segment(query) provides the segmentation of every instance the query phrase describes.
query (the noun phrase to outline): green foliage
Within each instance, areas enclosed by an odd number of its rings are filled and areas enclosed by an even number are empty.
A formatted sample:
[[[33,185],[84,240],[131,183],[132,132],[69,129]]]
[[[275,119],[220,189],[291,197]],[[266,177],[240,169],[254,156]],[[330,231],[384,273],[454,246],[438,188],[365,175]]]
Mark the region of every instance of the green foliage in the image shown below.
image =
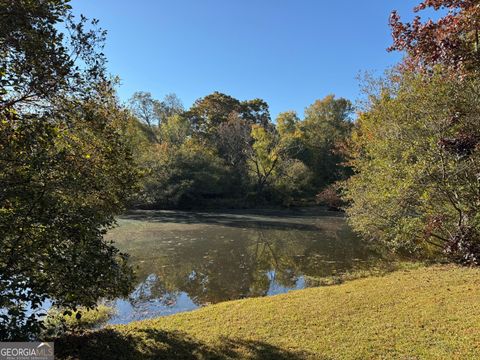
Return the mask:
[[[160,127],[160,137],[164,143],[174,146],[178,146],[183,144],[191,137],[192,133],[191,125],[186,118],[179,115],[173,115],[165,120]]]
[[[291,111],[287,111],[289,112],[284,112],[279,114],[276,120],[276,126],[277,130],[281,136],[284,136],[288,134],[292,134],[297,130],[300,120],[295,112]]]
[[[350,174],[349,169],[341,164],[345,162],[345,157],[341,150],[343,145],[350,135],[353,124],[350,119],[353,108],[350,101],[342,98],[336,99],[332,94],[321,100],[318,100],[305,110],[305,119],[300,125],[302,136],[303,151],[299,154],[298,158],[304,162],[314,173],[314,188],[320,189],[336,181],[347,178]]]
[[[230,96],[216,92],[196,101],[188,111],[161,118],[157,110],[162,102],[152,98],[150,94],[139,92],[132,97],[131,109],[138,118],[142,133],[152,144],[143,149],[142,161],[147,175],[144,185],[144,190],[135,201],[136,206],[152,208],[177,207],[193,207],[220,204],[230,206],[259,205],[267,203],[289,205],[300,199],[311,199],[319,190],[337,180],[345,178],[350,173],[342,163],[345,159],[341,147],[350,134],[351,124],[349,118],[352,107],[349,101],[330,96],[308,108],[303,122],[294,112],[286,112],[279,115],[276,125],[271,122],[267,104],[261,99],[240,101]],[[204,183],[203,179],[208,179],[208,185],[198,185]]]
[[[111,245],[103,240],[103,235],[114,222],[114,214],[118,213],[135,183],[135,175],[130,147],[125,141],[123,132],[115,121],[123,121],[116,110],[92,102],[63,115],[68,117],[68,127],[51,119],[14,116],[4,117],[0,126],[0,165],[2,169],[0,181],[4,190],[1,195],[0,228],[2,248],[0,262],[1,307],[8,310],[8,316],[2,316],[2,325],[9,329],[7,338],[16,338],[28,336],[22,329],[27,307],[36,309],[47,297],[59,306],[72,307],[79,305],[94,306],[98,298],[129,294],[132,275],[126,264],[126,256],[120,253]],[[33,314],[29,316],[28,327],[34,325],[36,318]]]
[[[1,68],[5,69],[0,84],[0,242],[0,340],[16,340],[34,338],[40,331],[42,314],[40,310],[43,302],[48,299],[56,306],[74,309],[79,306],[94,307],[98,299],[126,295],[131,291],[132,272],[126,263],[126,257],[102,237],[114,223],[114,216],[122,210],[124,203],[135,187],[137,175],[130,136],[132,129],[132,118],[118,104],[111,86],[103,72],[103,55],[96,52],[102,46],[103,30],[86,30],[87,20],[83,17],[76,25],[67,1],[0,1],[0,12],[2,19],[0,49]],[[61,32],[63,23],[70,31]]]
[[[231,113],[235,112],[241,115],[241,117],[251,125],[256,124],[260,125],[264,127],[268,127],[270,123],[270,116],[267,103],[260,99],[244,101],[240,101],[228,95],[217,92],[197,100],[193,105],[185,114],[195,128],[195,130],[208,136],[215,134],[217,127],[221,124],[227,121]]]
[[[99,305],[94,309],[90,309],[82,307],[78,308],[76,311],[72,311],[59,308],[50,308],[47,313],[44,323],[45,328],[42,332],[42,337],[51,338],[62,335],[65,333],[78,333],[87,330],[94,329],[106,324],[110,318],[114,315],[114,308],[104,305]]]
[[[20,0],[16,1],[0,0],[0,75],[0,84],[1,108],[7,108],[13,105],[26,102],[30,103],[50,101],[54,100],[59,92],[68,92],[78,98],[87,98],[91,95],[91,84],[106,81],[105,68],[105,56],[101,52],[106,32],[97,28],[97,20],[92,21],[89,28],[88,19],[82,16],[78,23],[72,14],[69,0],[50,0],[42,1]]]
[[[287,158],[287,159],[280,162],[277,171],[277,175],[274,182],[273,187],[276,194],[276,197],[282,205],[287,206],[293,205],[300,199],[308,198],[310,196],[312,179],[313,175],[310,169],[301,161],[294,159]]]
[[[150,140],[155,142],[160,143],[160,136],[161,126],[168,121],[169,118],[183,113],[183,106],[181,102],[175,94],[166,95],[163,101],[157,100],[152,97],[151,93],[147,92],[135,92],[129,102],[130,109],[144,127],[145,133]]]
[[[227,121],[229,115],[233,112],[239,112],[241,107],[240,101],[230,96],[215,91],[214,93],[200,99],[198,99],[188,111],[186,115],[197,131],[208,134],[212,134],[217,126],[218,126],[222,123]]]
[[[286,150],[277,133],[269,131],[263,127],[258,125],[252,126],[251,136],[253,140],[252,150],[249,159],[252,174],[254,174],[257,196],[259,196],[258,202],[263,200],[265,187],[271,184],[273,178],[279,175],[278,170],[279,165],[283,161]]]
[[[356,174],[346,182],[346,198],[352,202],[348,211],[354,228],[368,238],[396,250],[407,250],[418,256],[446,256],[449,260],[465,264],[478,265],[480,260],[480,221],[479,212],[480,164],[480,125],[478,96],[480,85],[478,74],[478,21],[479,8],[475,1],[455,0],[421,1],[414,11],[449,9],[448,13],[440,12],[437,19],[424,22],[418,17],[411,23],[403,23],[396,12],[392,12],[390,22],[394,42],[390,50],[406,50],[406,56],[396,72],[375,84],[369,84],[369,99],[365,111],[360,115],[352,140],[352,164]]]
[[[405,73],[401,76],[395,76],[374,95],[372,94],[369,108],[359,118],[353,137],[354,158],[351,164],[357,173],[347,181],[346,197],[352,202],[348,210],[351,223],[355,229],[368,238],[379,241],[396,250],[406,249],[418,255],[444,254],[455,261],[477,265],[480,254],[479,181],[480,165],[480,155],[478,143],[480,136],[479,102],[476,95],[480,90],[479,79],[454,80],[439,74],[424,76]]]
[[[142,165],[146,173],[143,183],[143,190],[139,193],[134,202],[136,206],[151,208],[189,208],[205,205],[206,200],[220,198],[229,192],[234,193],[230,186],[234,177],[230,175],[232,171],[218,154],[215,145],[198,133],[190,120],[182,114],[177,113],[161,121],[159,126],[155,128],[156,140],[144,147],[141,156]],[[223,157],[228,157],[226,152]]]
[[[213,150],[194,140],[189,140],[177,146],[166,143],[156,146],[149,151],[149,157],[145,164],[149,169],[149,173],[145,180],[143,191],[139,200],[143,207],[158,208],[189,208],[202,205],[206,199],[221,197],[226,191],[228,184],[224,181],[228,176],[228,170]]]

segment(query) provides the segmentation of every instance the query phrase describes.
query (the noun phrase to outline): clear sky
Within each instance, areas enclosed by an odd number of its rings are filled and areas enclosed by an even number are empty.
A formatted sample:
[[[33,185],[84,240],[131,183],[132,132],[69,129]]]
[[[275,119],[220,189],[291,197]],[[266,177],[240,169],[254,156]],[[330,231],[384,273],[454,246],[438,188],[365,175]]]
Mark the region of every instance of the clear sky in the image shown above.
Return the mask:
[[[401,54],[388,53],[386,49],[391,42],[388,20],[391,9],[396,9],[407,18],[411,18],[411,10],[419,0],[167,0],[73,0],[72,5],[77,12],[99,19],[102,27],[108,30],[106,53],[109,60],[109,71],[123,79],[119,94],[122,100],[127,100],[135,90],[150,91],[157,99],[174,91],[188,108],[195,99],[216,91],[223,92],[242,100],[260,97],[269,103],[273,118],[281,111],[294,110],[303,115],[303,109],[315,100],[332,93],[355,101],[359,96],[358,73],[365,71],[381,72],[401,59]]]

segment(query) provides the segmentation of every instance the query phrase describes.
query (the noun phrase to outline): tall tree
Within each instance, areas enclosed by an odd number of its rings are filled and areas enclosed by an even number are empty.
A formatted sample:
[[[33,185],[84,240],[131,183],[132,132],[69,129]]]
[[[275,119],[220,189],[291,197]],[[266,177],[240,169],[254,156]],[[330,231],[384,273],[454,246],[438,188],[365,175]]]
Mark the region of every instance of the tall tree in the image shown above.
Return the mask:
[[[152,142],[160,143],[160,129],[162,125],[167,122],[169,118],[183,113],[184,109],[181,100],[173,93],[166,95],[163,100],[158,100],[153,98],[150,92],[139,91],[133,94],[129,101],[129,107],[134,114],[143,126],[148,137]]]
[[[195,101],[191,108],[187,111],[186,115],[192,123],[196,131],[207,134],[213,134],[218,126],[222,123],[227,122],[229,115],[233,112],[241,113],[241,102],[233,97],[217,92],[213,93]]]
[[[300,122],[300,120],[296,112],[292,111],[288,111],[279,114],[276,119],[276,126],[278,131],[281,136],[288,134],[294,133],[297,129]]]
[[[421,255],[432,253],[446,256],[452,261],[478,265],[480,257],[480,225],[479,218],[480,190],[479,167],[480,122],[478,106],[479,81],[478,32],[479,10],[478,1],[458,0],[425,0],[414,11],[430,8],[449,10],[436,21],[421,22],[418,16],[411,25],[402,22],[394,11],[391,21],[394,40],[391,50],[406,50],[406,58],[399,72],[394,72],[370,97],[369,107],[359,118],[352,141],[355,149],[352,164],[357,173],[347,182],[346,194],[351,203],[348,210],[353,227],[369,238],[396,248],[404,248]]]
[[[174,93],[170,93],[165,95],[163,99],[160,103],[160,116],[163,122],[169,118],[175,115],[181,115],[184,111],[184,107],[182,102],[180,98]]]
[[[34,338],[41,328],[41,314],[38,310],[46,299],[61,307],[74,308],[81,305],[94,308],[98,299],[128,294],[131,288],[132,272],[126,263],[126,257],[102,236],[114,223],[114,217],[122,208],[125,201],[133,190],[137,174],[129,135],[132,119],[117,103],[115,95],[104,71],[105,59],[101,52],[104,31],[93,28],[89,30],[85,16],[76,23],[67,0],[31,1],[27,0],[2,1],[0,6],[0,176],[0,337],[3,341]]]
[[[272,186],[277,179],[281,176],[289,173],[286,168],[290,166],[294,167],[299,170],[299,166],[293,162],[290,156],[293,152],[292,144],[296,143],[290,139],[296,135],[282,136],[276,131],[271,131],[260,125],[253,125],[251,131],[252,144],[249,153],[248,161],[255,180],[255,190],[258,196],[258,200],[262,202],[267,187]],[[304,169],[300,170],[299,174],[306,175]]]
[[[415,74],[405,74],[401,77],[396,75],[391,86],[383,88],[379,95],[372,95],[370,108],[359,117],[353,137],[355,151],[352,163],[356,173],[348,180],[346,194],[351,203],[348,212],[352,226],[367,238],[386,245],[392,249],[405,249],[419,256],[444,254],[451,260],[471,264],[478,264],[480,257],[479,189],[480,155],[480,121],[477,96],[480,86],[478,78],[463,81],[447,79],[441,74],[427,77]]]
[[[271,126],[271,120],[268,105],[264,100],[260,99],[241,101],[225,94],[215,92],[196,101],[186,114],[198,132],[213,135],[220,124],[227,122],[231,113],[236,113],[250,125],[256,124],[267,128]]]
[[[153,98],[151,93],[147,92],[135,92],[132,96],[129,101],[129,106],[135,116],[145,125],[148,132],[149,138],[158,143],[160,142],[158,133],[162,120],[161,113],[162,109],[162,105],[160,101]]]
[[[232,112],[229,116],[227,122],[220,124],[217,130],[217,143],[219,154],[231,168],[233,173],[233,177],[232,181],[236,184],[233,187],[237,193],[242,191],[249,184],[248,167],[247,161],[252,147],[252,141],[251,132],[252,126],[248,122],[241,118],[238,113]]]
[[[345,160],[344,156],[338,151],[340,145],[349,138],[352,127],[352,123],[350,119],[353,108],[350,101],[342,98],[336,99],[332,94],[323,99],[317,101],[305,110],[305,119],[300,125],[303,139],[304,149],[299,157],[312,171],[314,175],[314,184],[317,190],[338,180],[342,180],[349,174],[349,170],[342,165]]]

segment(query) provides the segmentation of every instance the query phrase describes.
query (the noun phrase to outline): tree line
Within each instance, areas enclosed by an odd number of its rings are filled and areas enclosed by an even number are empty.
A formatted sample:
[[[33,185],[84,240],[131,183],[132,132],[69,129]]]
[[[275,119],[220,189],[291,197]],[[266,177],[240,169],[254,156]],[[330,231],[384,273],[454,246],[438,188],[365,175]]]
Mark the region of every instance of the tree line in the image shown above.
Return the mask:
[[[332,94],[306,108],[304,120],[292,111],[279,114],[276,121],[272,121],[267,103],[261,99],[241,101],[225,94],[215,92],[197,100],[187,111],[175,94],[168,95],[162,100],[154,99],[149,92],[136,92],[129,101],[129,108],[138,121],[138,144],[140,165],[144,170],[141,190],[133,197],[131,205],[136,207],[153,208],[244,207],[264,205],[291,205],[309,201],[324,188],[339,180],[346,179],[349,173],[348,167],[344,165],[344,156],[338,149],[349,137],[353,125],[351,118],[353,108],[351,102],[342,98],[336,99]]]

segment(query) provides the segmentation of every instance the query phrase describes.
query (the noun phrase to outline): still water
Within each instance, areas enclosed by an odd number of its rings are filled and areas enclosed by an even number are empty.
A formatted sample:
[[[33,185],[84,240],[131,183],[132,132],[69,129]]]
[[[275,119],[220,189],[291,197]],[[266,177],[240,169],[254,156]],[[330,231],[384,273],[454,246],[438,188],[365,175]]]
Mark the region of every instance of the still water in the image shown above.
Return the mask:
[[[128,214],[119,219],[118,226],[107,235],[122,251],[130,254],[130,260],[137,273],[137,287],[128,299],[117,299],[113,303],[117,313],[110,321],[111,325],[192,310],[204,305],[242,298],[273,295],[309,286],[313,278],[324,277],[368,266],[376,257],[350,230],[341,214],[313,208],[279,211],[242,211],[214,213],[167,211],[139,211]]]

